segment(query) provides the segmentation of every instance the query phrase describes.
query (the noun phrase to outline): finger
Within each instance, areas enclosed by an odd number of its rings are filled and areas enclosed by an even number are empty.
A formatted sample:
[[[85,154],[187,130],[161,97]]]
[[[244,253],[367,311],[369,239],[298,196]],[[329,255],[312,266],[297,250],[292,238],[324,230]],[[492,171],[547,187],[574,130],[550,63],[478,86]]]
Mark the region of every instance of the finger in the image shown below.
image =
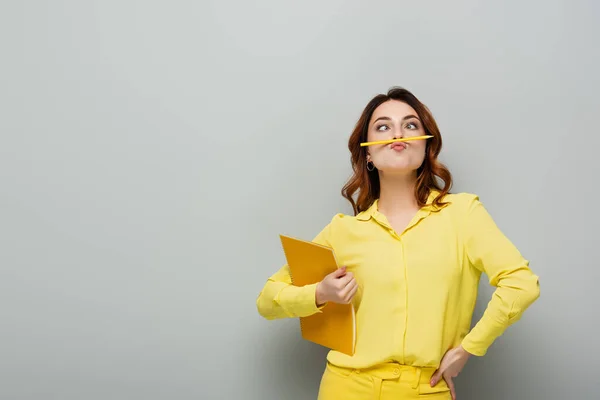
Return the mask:
[[[348,293],[349,292],[355,290],[358,286],[358,282],[354,279],[346,286],[345,291],[346,289]]]
[[[341,298],[346,298],[346,297],[353,288],[357,284],[355,280],[351,280],[349,283],[340,290],[339,294]]]
[[[447,384],[450,389],[452,400],[456,400],[456,393],[454,384],[452,378],[448,376],[449,377],[444,376],[444,380],[445,380]]]
[[[347,295],[346,298],[346,302],[350,302],[353,298],[358,288],[358,285],[356,284]]]
[[[437,370],[436,370],[432,377],[430,381],[430,385],[431,387],[435,386],[438,382],[442,375],[442,371],[439,369]]]
[[[350,272],[349,272],[343,277],[345,284],[345,286],[349,286],[355,282],[355,280],[354,275]]]
[[[345,287],[353,280],[353,276],[352,273],[348,272],[343,276],[341,278],[337,279],[337,286],[339,289],[343,289]]]
[[[333,276],[336,278],[342,277],[346,272],[346,267],[345,266],[338,268],[335,272],[334,270]]]

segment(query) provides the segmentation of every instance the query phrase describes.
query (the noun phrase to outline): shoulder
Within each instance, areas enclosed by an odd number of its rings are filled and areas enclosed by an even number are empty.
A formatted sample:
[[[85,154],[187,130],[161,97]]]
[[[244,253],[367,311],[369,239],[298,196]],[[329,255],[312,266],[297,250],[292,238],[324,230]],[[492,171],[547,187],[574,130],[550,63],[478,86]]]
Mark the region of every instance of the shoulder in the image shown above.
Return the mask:
[[[354,230],[361,221],[362,217],[362,213],[355,216],[341,212],[338,212],[331,217],[329,222],[327,226],[328,233],[332,236],[336,236],[342,234],[344,234],[350,230]]]
[[[331,217],[329,224],[333,229],[339,228],[342,228],[357,221],[357,216],[354,216],[340,212],[335,214]]]
[[[479,201],[479,195],[475,193],[465,192],[461,192],[457,193],[453,193],[449,194],[444,197],[444,201],[453,202],[460,206],[465,205],[471,204],[474,202]]]
[[[441,201],[448,204],[447,210],[451,212],[460,216],[465,216],[475,207],[481,204],[480,198],[478,194],[474,193],[466,192],[461,192],[457,193],[450,193],[444,196],[443,200]]]
[[[349,230],[349,222],[356,219],[351,216],[347,215],[343,213],[337,213],[332,216],[330,220],[322,229],[313,239],[314,242],[325,245],[329,246],[333,246],[335,242],[337,242],[341,234],[342,235]]]

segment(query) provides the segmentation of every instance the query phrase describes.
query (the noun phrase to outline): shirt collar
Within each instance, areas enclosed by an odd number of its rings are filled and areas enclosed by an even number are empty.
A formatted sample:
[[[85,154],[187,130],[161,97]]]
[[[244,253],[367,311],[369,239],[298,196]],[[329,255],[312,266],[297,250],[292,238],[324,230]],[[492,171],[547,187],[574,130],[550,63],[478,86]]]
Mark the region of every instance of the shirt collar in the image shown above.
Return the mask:
[[[438,212],[441,208],[433,206],[433,201],[437,196],[440,192],[436,189],[432,189],[429,194],[425,205],[418,211],[423,217],[430,214],[432,212]],[[361,212],[356,216],[357,220],[366,221],[373,217],[377,217],[379,215],[378,206],[378,199],[376,199],[368,209]]]

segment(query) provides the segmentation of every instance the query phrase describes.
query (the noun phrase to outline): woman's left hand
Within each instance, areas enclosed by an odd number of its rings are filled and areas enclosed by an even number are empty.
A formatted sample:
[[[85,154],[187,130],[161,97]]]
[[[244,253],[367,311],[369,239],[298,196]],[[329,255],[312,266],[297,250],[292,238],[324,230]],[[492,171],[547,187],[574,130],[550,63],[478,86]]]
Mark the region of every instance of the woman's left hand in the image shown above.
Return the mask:
[[[432,377],[430,384],[433,387],[438,383],[440,379],[444,379],[450,389],[453,400],[456,400],[456,394],[453,380],[452,379],[458,376],[468,360],[471,354],[466,351],[461,345],[446,352],[440,363],[440,367],[436,371]]]

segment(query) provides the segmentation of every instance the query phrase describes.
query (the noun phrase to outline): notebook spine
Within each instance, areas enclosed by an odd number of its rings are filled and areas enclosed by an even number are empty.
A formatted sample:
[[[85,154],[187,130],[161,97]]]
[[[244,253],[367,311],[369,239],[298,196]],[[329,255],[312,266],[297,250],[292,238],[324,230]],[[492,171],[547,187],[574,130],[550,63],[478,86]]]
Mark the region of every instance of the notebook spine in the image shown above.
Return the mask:
[[[282,248],[282,250],[286,259],[286,263],[288,266],[289,274],[292,285],[295,285],[294,278],[290,268],[289,263],[287,260],[289,260],[288,255],[286,251],[286,249],[282,242],[281,244]]]
[[[291,284],[296,287],[296,284],[291,269],[287,260],[289,259],[287,253],[285,249],[285,247],[282,241],[282,248],[288,267]],[[305,330],[303,321],[305,320],[301,317],[298,318],[299,322],[299,327],[302,335],[304,335],[304,330]]]

